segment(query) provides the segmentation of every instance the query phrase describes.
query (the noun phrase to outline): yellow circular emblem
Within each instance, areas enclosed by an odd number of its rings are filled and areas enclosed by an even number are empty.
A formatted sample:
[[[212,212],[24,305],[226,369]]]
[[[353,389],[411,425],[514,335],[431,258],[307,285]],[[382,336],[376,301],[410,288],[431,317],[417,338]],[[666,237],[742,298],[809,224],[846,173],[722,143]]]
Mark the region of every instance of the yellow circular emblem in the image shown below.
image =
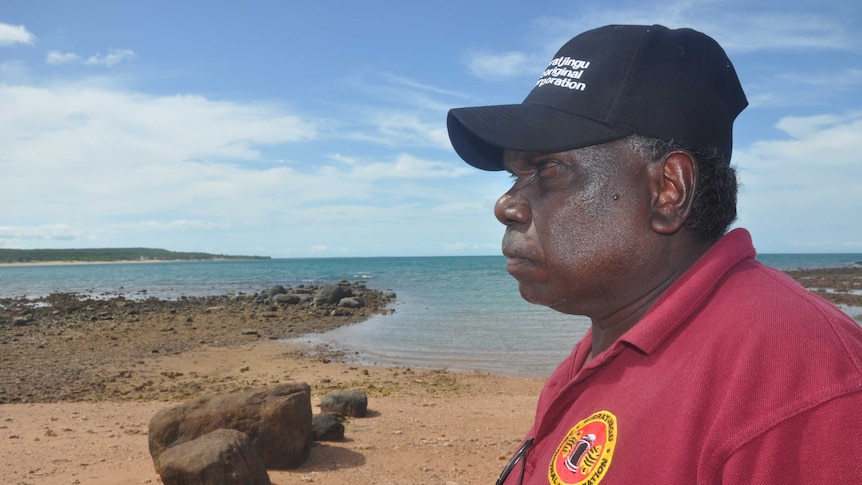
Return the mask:
[[[615,415],[608,411],[600,411],[579,422],[569,431],[558,447],[551,460],[548,472],[549,482],[553,485],[598,485],[606,475],[611,464],[614,449],[618,434],[617,421]]]

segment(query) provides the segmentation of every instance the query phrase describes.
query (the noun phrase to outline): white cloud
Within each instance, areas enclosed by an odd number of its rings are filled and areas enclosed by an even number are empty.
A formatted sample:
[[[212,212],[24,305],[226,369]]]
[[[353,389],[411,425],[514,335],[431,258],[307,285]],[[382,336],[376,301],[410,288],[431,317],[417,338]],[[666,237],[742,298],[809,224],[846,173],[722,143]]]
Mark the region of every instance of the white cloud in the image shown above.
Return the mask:
[[[806,72],[804,76],[788,74],[783,74],[779,77],[779,81],[788,84],[794,83],[811,86],[828,90],[841,91],[848,89],[855,88],[862,85],[862,69],[858,68],[848,68],[831,72],[813,73]]]
[[[468,67],[472,74],[478,77],[491,80],[501,77],[511,77],[526,74],[535,75],[533,65],[530,61],[530,57],[522,52],[513,51],[501,53],[478,52],[469,55],[467,62]]]
[[[420,83],[404,77],[384,73],[382,76],[390,82],[423,91],[427,91],[435,94],[439,94],[451,96],[462,97],[468,97],[462,93],[438,88],[438,87]]]
[[[112,49],[106,54],[96,54],[85,59],[76,53],[52,50],[47,53],[46,58],[46,63],[53,65],[61,65],[65,64],[78,63],[89,66],[100,66],[111,67],[121,62],[135,59],[138,55],[130,49]]]
[[[31,77],[31,72],[26,63],[20,60],[9,60],[0,62],[0,79],[7,83],[23,82]]]
[[[333,137],[348,140],[368,142],[391,147],[399,146],[430,147],[451,150],[445,123],[440,122],[452,105],[448,97],[464,98],[463,94],[414,81],[407,78],[369,70],[364,70],[350,77],[350,85],[377,100],[373,105],[355,106],[337,106],[336,110],[340,115],[338,119],[330,120],[327,124]]]
[[[45,234],[77,241],[118,241],[113,244],[147,244],[159,247],[167,245],[161,238],[178,238],[180,233],[196,234],[203,241],[215,234],[249,234],[269,228],[263,236],[271,246],[273,237],[294,242],[293,247],[278,247],[278,254],[305,254],[313,243],[344,239],[343,233],[365,231],[369,220],[391,222],[432,215],[442,224],[465,217],[464,206],[445,206],[453,198],[472,196],[463,190],[454,195],[449,184],[454,178],[475,175],[475,171],[460,163],[439,161],[405,153],[375,157],[337,154],[322,160],[296,154],[290,144],[311,142],[321,135],[315,123],[270,105],[214,101],[197,95],[159,96],[72,84],[44,87],[0,85],[0,173],[0,205],[16,230],[0,240],[0,244],[30,246]],[[292,164],[274,163],[284,158],[284,152],[289,153]],[[329,242],[329,248],[342,247],[336,242]],[[483,217],[491,212],[482,206]]]
[[[726,50],[733,52],[747,52],[763,50],[789,50],[804,48],[851,50],[859,47],[858,41],[852,33],[855,26],[843,23],[840,15],[822,15],[815,11],[794,11],[790,9],[777,9],[770,4],[731,1],[725,2],[680,0],[674,2],[650,3],[643,2],[612,9],[603,4],[579,9],[576,16],[541,17],[532,25],[549,37],[555,32],[559,35],[553,43],[554,49],[576,34],[584,30],[610,24],[660,24],[672,28],[690,27],[704,32],[715,38]]]
[[[78,231],[68,225],[60,224],[40,224],[42,225],[22,226],[0,226],[0,247],[14,247],[18,241],[25,240],[64,241],[80,239],[81,235]]]
[[[123,61],[135,59],[137,56],[135,52],[129,49],[112,49],[106,54],[97,54],[88,58],[85,62],[86,65],[103,65],[109,67]]]
[[[448,109],[449,104],[441,102],[433,96],[444,95],[465,98],[464,94],[415,81],[405,77],[370,69],[363,69],[347,77],[352,87],[378,100],[377,104],[388,105],[396,105],[422,111],[444,111]]]
[[[451,147],[445,125],[440,120],[445,112],[442,108],[439,112],[427,113],[420,109],[409,109],[407,110],[380,110],[372,112],[364,112],[356,117],[360,120],[358,128],[348,129],[341,127],[332,131],[332,135],[346,139],[373,143],[390,147],[403,146],[433,147],[447,150]],[[338,122],[343,123],[344,119]]]
[[[0,155],[0,167],[5,175],[0,181],[0,200],[5,212],[19,217],[54,218],[65,220],[112,214],[137,214],[191,205],[197,201],[246,195],[241,192],[270,187],[274,181],[289,174],[287,168],[264,171],[243,170],[238,164],[261,159],[262,147],[311,139],[315,136],[314,125],[302,119],[266,106],[211,101],[197,96],[174,96],[162,97],[72,86],[49,88],[0,85],[0,144],[4,149]],[[67,213],[67,207],[75,207],[78,213]]]
[[[464,164],[453,166],[449,163],[423,160],[407,154],[401,154],[392,162],[373,162],[354,165],[351,173],[351,177],[369,181],[375,181],[381,179],[418,179],[441,178],[455,178],[475,172]]]
[[[783,118],[776,123],[775,127],[799,141],[811,140],[818,137],[822,137],[825,131],[827,134],[832,128],[839,127],[843,123],[848,121],[852,122],[855,116],[829,114],[831,115],[819,115],[804,117],[790,116]]]
[[[0,23],[0,46],[6,46],[16,44],[23,44],[32,45],[35,41],[36,37],[26,29],[26,27],[22,25],[13,25],[4,23]]]
[[[82,58],[78,55],[74,53],[69,53],[58,51],[52,50],[47,53],[46,58],[46,63],[53,65],[58,65],[81,62]]]
[[[776,128],[787,134],[787,138],[760,141],[747,148],[735,151],[734,160],[740,168],[740,224],[765,233],[783,235],[787,238],[782,241],[768,241],[772,247],[781,247],[781,251],[792,252],[794,246],[809,251],[820,248],[857,245],[859,215],[862,211],[862,165],[857,154],[862,153],[862,113],[802,117],[785,117],[776,124]]]
[[[182,219],[178,220],[171,220],[166,222],[149,220],[132,223],[126,223],[118,224],[113,228],[124,231],[168,231],[192,229],[202,229],[206,230],[221,229],[229,227],[227,223],[220,223],[208,221],[196,220],[187,220]]]
[[[158,221],[142,221],[130,223],[120,223],[109,225],[101,225],[97,228],[90,228],[85,225],[53,224],[47,224],[12,226],[0,226],[0,247],[21,247],[23,242],[27,241],[31,243],[41,241],[44,245],[51,246],[56,242],[67,245],[71,242],[92,240],[118,234],[125,234],[145,232],[170,232],[186,230],[215,230],[228,228],[228,224],[195,220],[171,220],[166,222]]]
[[[450,144],[446,127],[438,118],[431,121],[422,119],[415,113],[406,113],[390,112],[388,113],[381,113],[373,117],[373,122],[376,126],[379,133],[381,142],[391,145],[413,144],[430,145],[440,148],[448,148]]]
[[[726,50],[733,52],[748,52],[764,50],[792,50],[802,48],[849,50],[855,48],[856,43],[841,24],[832,19],[808,12],[804,13],[783,13],[773,11],[769,12],[740,13],[719,13],[713,18],[699,18],[697,25],[718,40]]]
[[[529,38],[525,46],[529,51],[481,51],[468,54],[468,65],[473,74],[482,78],[505,77],[523,74],[537,75],[544,64],[531,61],[538,59],[547,62],[558,48],[578,33],[609,24],[660,24],[672,28],[690,27],[704,32],[715,38],[727,51],[748,52],[760,50],[811,48],[852,50],[858,47],[857,42],[847,31],[853,26],[845,26],[833,17],[822,16],[811,12],[778,11],[770,6],[764,7],[748,2],[733,2],[733,7],[723,2],[679,0],[674,2],[653,3],[631,2],[614,8],[605,4],[579,6],[574,15],[539,16],[529,24]]]

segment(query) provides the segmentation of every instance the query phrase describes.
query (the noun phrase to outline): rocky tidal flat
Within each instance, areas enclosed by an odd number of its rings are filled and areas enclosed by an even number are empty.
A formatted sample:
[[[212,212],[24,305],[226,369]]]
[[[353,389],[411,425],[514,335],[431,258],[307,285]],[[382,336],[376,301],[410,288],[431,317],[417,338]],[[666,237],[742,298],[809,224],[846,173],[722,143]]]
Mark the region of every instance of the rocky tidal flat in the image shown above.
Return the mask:
[[[321,332],[363,320],[374,314],[388,312],[387,306],[395,298],[394,293],[368,289],[361,283],[342,282],[337,285],[302,286],[294,288],[277,286],[265,291],[243,295],[196,297],[183,297],[177,300],[103,298],[72,294],[54,294],[38,299],[14,298],[0,299],[0,403],[114,400],[182,399],[211,390],[223,392],[224,384],[183,376],[183,386],[174,385],[181,377],[177,371],[156,374],[147,367],[154,359],[184,353],[200,347],[230,347]]]

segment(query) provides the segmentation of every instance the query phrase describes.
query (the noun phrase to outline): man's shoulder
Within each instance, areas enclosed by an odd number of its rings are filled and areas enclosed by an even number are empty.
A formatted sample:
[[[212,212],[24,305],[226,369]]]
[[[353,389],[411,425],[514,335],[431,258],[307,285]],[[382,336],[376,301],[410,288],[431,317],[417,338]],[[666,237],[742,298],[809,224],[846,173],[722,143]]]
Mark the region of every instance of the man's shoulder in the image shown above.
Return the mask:
[[[850,380],[858,379],[862,383],[862,327],[843,311],[821,297],[803,287],[783,272],[753,262],[732,272],[718,288],[710,302],[704,307],[701,317],[709,325],[717,326],[720,338],[733,339],[740,361],[752,366],[758,363],[763,364],[758,369],[762,375],[794,373],[796,379],[821,379],[826,382],[832,381],[841,375]]]
[[[815,324],[825,318],[849,321],[853,323],[847,314],[825,299],[802,286],[786,273],[754,261],[747,261],[728,273],[726,280],[718,287],[715,297],[722,300],[732,300],[737,302],[733,307],[740,313],[754,313],[761,318],[770,319],[774,317],[784,320],[789,319],[806,321]]]

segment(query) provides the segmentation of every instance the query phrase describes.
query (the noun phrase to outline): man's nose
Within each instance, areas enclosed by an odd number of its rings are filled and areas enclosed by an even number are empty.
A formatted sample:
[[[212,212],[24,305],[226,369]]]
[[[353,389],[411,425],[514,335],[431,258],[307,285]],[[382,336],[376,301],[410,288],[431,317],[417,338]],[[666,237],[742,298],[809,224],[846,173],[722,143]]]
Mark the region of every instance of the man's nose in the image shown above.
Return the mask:
[[[530,213],[529,207],[524,199],[508,191],[498,199],[495,205],[494,212],[497,219],[504,225],[510,225],[518,223],[525,223],[529,221]]]

